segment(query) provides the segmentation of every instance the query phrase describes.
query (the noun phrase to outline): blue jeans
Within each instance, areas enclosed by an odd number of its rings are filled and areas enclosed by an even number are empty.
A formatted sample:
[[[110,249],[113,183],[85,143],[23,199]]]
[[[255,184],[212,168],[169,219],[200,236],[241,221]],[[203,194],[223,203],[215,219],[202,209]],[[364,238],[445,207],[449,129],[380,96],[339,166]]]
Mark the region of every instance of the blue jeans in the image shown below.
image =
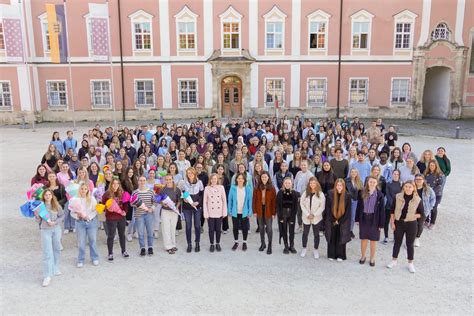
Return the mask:
[[[154,229],[153,231],[154,225],[154,214],[152,213],[146,213],[136,218],[137,232],[138,230],[139,240],[139,244],[140,248],[145,248],[145,242],[144,238],[145,230],[146,228],[147,236],[147,243],[149,248],[154,246],[153,245],[154,236],[153,238]]]
[[[183,209],[186,225],[186,235],[187,243],[190,244],[192,243],[191,239],[192,235],[193,217],[194,219],[194,224],[196,239],[195,237],[195,242],[200,242],[201,222],[202,212],[203,214],[202,209],[198,208],[197,210]]]
[[[57,272],[59,271],[58,267],[61,250],[61,228],[59,225],[55,227],[50,229],[41,229],[41,235],[43,258],[43,278],[51,277]]]
[[[132,211],[132,218],[128,225],[127,230],[127,234],[130,235],[131,235],[137,231],[136,218],[134,215],[135,209],[136,208],[132,208],[131,213]]]
[[[68,201],[65,205],[64,210],[65,214],[64,215],[64,229],[67,230],[71,230],[75,228],[75,226],[76,220],[70,215],[70,211],[68,208]]]
[[[88,222],[80,220],[76,222],[76,231],[77,235],[79,252],[78,259],[78,263],[84,263],[85,255],[86,242],[88,239],[90,251],[90,256],[92,261],[98,260],[99,258],[96,241],[97,236],[98,224],[98,220],[96,216],[95,218]]]
[[[355,218],[356,214],[357,206],[358,201],[357,200],[353,200],[351,199],[351,231],[352,233],[355,222]]]

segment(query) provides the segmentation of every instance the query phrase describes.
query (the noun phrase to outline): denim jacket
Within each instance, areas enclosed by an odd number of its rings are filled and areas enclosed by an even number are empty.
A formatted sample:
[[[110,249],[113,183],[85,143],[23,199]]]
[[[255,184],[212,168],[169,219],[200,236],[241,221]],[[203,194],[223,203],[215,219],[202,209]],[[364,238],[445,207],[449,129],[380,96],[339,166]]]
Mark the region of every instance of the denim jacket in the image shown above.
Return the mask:
[[[430,187],[428,186],[427,190],[423,190],[422,199],[424,210],[425,217],[429,216],[436,202],[436,196],[434,190]]]

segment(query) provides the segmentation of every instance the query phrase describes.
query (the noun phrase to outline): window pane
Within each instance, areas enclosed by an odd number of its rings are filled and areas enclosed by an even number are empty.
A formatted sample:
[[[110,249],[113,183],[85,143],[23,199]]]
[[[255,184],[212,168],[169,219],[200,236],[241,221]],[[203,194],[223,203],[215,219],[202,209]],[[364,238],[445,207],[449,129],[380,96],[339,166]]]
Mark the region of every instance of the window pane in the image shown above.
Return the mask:
[[[239,32],[239,24],[237,23],[232,23],[232,32]]]
[[[353,48],[359,48],[359,36],[358,34],[354,34],[353,37]]]
[[[318,22],[313,22],[315,21],[311,22],[310,23],[310,33],[316,33],[318,29]]]
[[[275,48],[282,48],[282,34],[275,34]]]
[[[188,82],[189,86],[189,89],[192,90],[196,90],[196,81],[190,81]]]
[[[180,34],[179,37],[179,47],[183,49],[187,48],[186,41],[186,35],[184,34]]]
[[[272,33],[275,32],[275,24],[272,22],[268,22],[267,25],[267,33],[271,33],[270,32]]]
[[[197,96],[196,91],[190,91],[189,94],[189,103],[193,104],[197,103]]]
[[[194,33],[195,31],[195,23],[193,22],[189,22],[185,24],[187,24],[187,32],[190,33]]]
[[[145,84],[145,90],[153,90],[153,82],[151,81],[146,81]]]
[[[151,29],[151,27],[150,23],[147,22],[142,24],[143,32],[146,33],[150,33]]]
[[[315,34],[311,34],[310,37],[310,48],[317,48],[317,35]]]
[[[403,24],[401,23],[397,23],[396,26],[396,32],[402,32],[402,30]]]
[[[230,23],[224,23],[223,26],[223,31],[226,32],[230,32]]]
[[[194,34],[188,34],[188,48],[193,49],[191,48],[195,48]]]
[[[362,33],[368,33],[369,29],[369,23],[367,22],[364,22],[360,23],[360,29]]]
[[[404,32],[410,32],[411,24],[409,23],[405,23],[404,26]]]
[[[232,34],[232,48],[239,48],[239,34]]]
[[[358,48],[367,48],[368,46],[367,39],[368,41],[368,34],[360,34],[360,47]]]
[[[325,34],[318,34],[318,48],[324,48],[325,46]]]
[[[276,22],[275,25],[275,32],[282,33],[282,29],[283,25],[282,22]]]
[[[274,34],[267,34],[267,48],[274,48]]]

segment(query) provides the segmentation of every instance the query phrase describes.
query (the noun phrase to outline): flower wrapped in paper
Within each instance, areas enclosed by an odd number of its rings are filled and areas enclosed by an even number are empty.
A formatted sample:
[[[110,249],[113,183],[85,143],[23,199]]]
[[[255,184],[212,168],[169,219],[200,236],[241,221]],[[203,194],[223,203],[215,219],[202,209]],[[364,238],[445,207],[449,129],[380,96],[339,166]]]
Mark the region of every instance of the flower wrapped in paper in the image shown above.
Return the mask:
[[[44,185],[40,183],[36,183],[28,189],[26,193],[27,195],[27,199],[29,200],[33,199],[40,200],[44,191]]]
[[[108,199],[105,204],[106,207],[109,212],[114,213],[121,214],[119,215],[125,216],[126,214],[120,207],[115,199]]]
[[[155,196],[155,202],[162,205],[167,208],[178,214],[180,214],[178,209],[175,203],[165,194],[160,194]]]
[[[20,210],[21,214],[25,217],[32,218],[35,216],[34,211],[37,207],[43,203],[44,204],[43,202],[36,200],[31,200],[33,201],[28,201],[22,205],[20,206]]]
[[[101,185],[102,186],[99,186],[93,190],[92,194],[97,201],[101,201],[103,196],[105,192],[105,186]]]
[[[130,198],[131,198],[130,194],[128,192],[124,191],[122,195],[122,203],[125,203],[130,202]]]
[[[135,193],[131,195],[130,200],[130,205],[135,208],[139,208],[145,210],[145,211],[149,211],[149,209],[145,204],[139,197],[137,193]]]
[[[74,197],[77,197],[78,195],[81,184],[72,182],[69,182],[71,183],[67,185],[65,189],[67,194],[68,199],[70,199]]]
[[[75,198],[76,199],[71,199],[71,200],[68,205],[68,209],[72,212],[76,214],[79,218],[84,218],[86,214],[85,211],[85,210],[81,203],[79,199]]]
[[[181,196],[181,197],[184,201],[190,205],[195,209],[197,210],[196,205],[195,207],[194,202],[191,196],[188,191],[183,191],[182,195]]]
[[[161,194],[161,190],[165,187],[164,184],[155,184],[153,188],[153,190],[155,194],[155,195],[159,195]]]
[[[105,206],[106,208],[105,204],[99,203],[97,203],[96,206],[96,210],[98,214],[102,214],[105,210]]]

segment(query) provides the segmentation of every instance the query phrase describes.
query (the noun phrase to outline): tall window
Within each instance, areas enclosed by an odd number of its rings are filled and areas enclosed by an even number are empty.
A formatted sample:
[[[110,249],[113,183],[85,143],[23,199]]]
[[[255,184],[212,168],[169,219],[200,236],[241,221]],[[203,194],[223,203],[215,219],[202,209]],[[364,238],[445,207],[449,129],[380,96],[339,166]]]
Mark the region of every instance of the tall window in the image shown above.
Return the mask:
[[[10,108],[12,107],[11,90],[10,86],[10,82],[0,82],[0,109],[5,109]]]
[[[153,80],[136,80],[135,83],[136,107],[153,107],[154,105],[154,85]]]
[[[396,23],[395,45],[395,48],[400,49],[409,49],[410,47],[411,39],[410,41],[411,35],[411,23]]]
[[[92,81],[91,84],[91,92],[92,104],[94,108],[106,108],[110,107],[111,103],[111,99],[110,82],[107,80],[100,81],[98,80],[96,81]]]
[[[326,22],[318,21],[311,21],[310,24],[310,49],[323,49],[325,48],[326,36]]]
[[[135,22],[134,25],[134,46],[136,50],[150,50],[151,48],[151,23],[149,22]]]
[[[239,49],[239,45],[240,45],[239,41],[240,34],[239,27],[239,23],[223,23],[223,41],[224,49]]]
[[[267,22],[266,25],[266,48],[269,49],[278,49],[283,48],[283,23],[281,22]]]
[[[279,107],[283,107],[284,105],[284,83],[283,79],[266,79],[265,84],[265,105],[268,106],[276,106],[277,101]]]
[[[351,79],[350,82],[350,104],[366,104],[368,99],[368,79]]]
[[[446,23],[440,23],[436,26],[435,30],[433,30],[431,34],[432,40],[450,40],[451,32],[448,27]]]
[[[474,33],[472,34],[471,35],[471,47],[470,64],[470,72],[471,74],[474,73]]]
[[[47,84],[48,101],[48,105],[51,107],[63,107],[67,106],[67,100],[66,81],[48,81]]]
[[[3,23],[0,22],[0,50],[1,50],[5,49],[4,36]]]
[[[326,104],[327,91],[326,84],[326,79],[321,79],[317,78],[319,79],[308,79],[308,106],[322,106]]]
[[[43,34],[44,50],[46,52],[50,52],[50,37],[49,33],[48,24],[47,22],[43,22],[42,25]]]
[[[409,101],[409,95],[410,79],[392,79],[392,88],[391,95],[392,93],[391,102],[394,103],[408,103]]]
[[[195,49],[195,23],[193,22],[178,22],[179,42],[179,49]]]
[[[178,81],[179,87],[179,105],[182,107],[196,107],[197,105],[197,81],[195,80],[180,80]]]
[[[355,49],[366,49],[368,48],[369,28],[369,22],[353,22],[352,46]]]

